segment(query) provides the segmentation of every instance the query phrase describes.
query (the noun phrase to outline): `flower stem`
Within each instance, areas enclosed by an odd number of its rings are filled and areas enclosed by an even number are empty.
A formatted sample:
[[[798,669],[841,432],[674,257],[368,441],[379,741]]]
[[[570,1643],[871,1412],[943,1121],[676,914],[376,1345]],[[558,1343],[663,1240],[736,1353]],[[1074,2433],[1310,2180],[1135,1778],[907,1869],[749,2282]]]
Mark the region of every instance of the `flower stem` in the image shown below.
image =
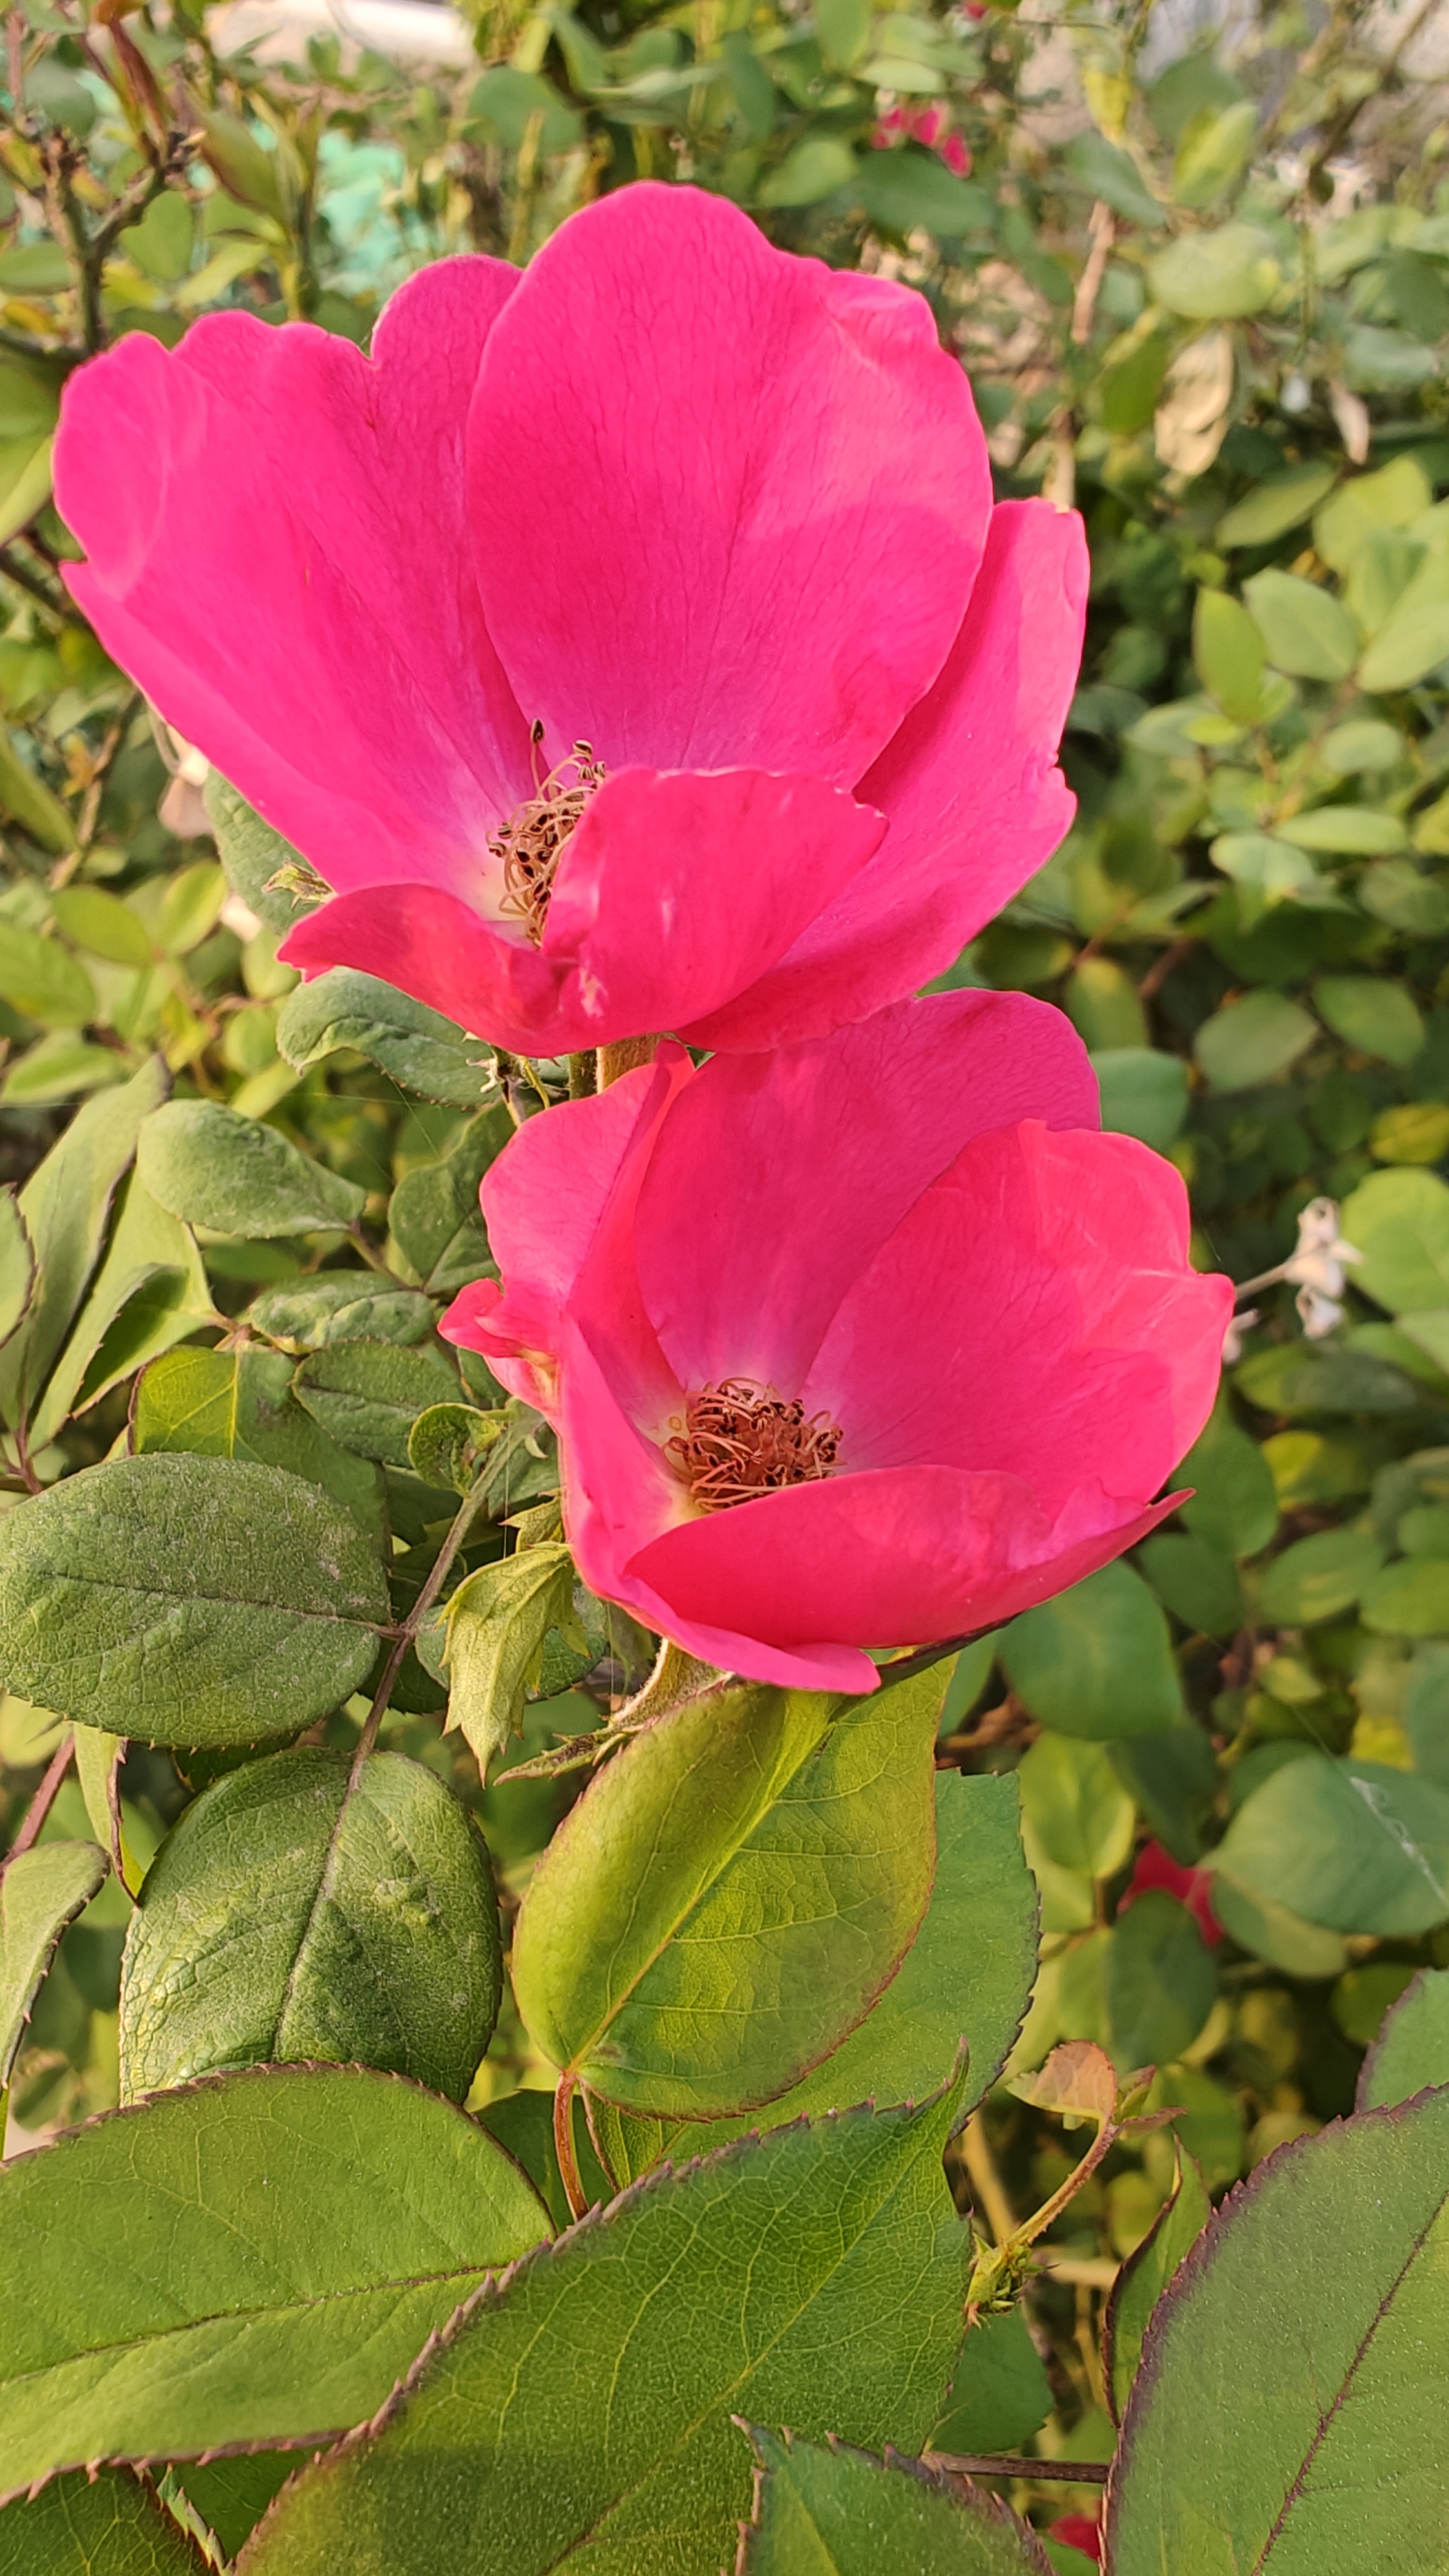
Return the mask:
[[[597,1052],[597,1087],[601,1093],[627,1073],[653,1062],[660,1042],[657,1036],[647,1035],[617,1041],[601,1046]]]

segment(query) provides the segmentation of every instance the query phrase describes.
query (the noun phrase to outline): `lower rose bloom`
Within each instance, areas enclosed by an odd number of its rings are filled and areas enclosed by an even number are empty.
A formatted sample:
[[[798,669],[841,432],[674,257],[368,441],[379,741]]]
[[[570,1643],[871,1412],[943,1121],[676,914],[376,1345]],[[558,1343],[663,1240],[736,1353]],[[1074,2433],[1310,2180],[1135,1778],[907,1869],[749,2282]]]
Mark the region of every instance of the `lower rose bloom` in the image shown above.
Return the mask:
[[[566,1529],[585,1582],[697,1656],[754,1679],[857,1692],[877,1685],[866,1649],[915,1645],[996,1625],[1091,1573],[1141,1538],[1174,1504],[1153,1499],[1203,1426],[1213,1400],[1232,1287],[1189,1268],[1187,1199],[1177,1171],[1134,1139],[1098,1133],[1097,1090],[1085,1049],[1060,1013],[1019,995],[960,992],[905,1003],[816,1043],[694,1064],[675,1044],[603,1093],[530,1120],[484,1180],[482,1204],[504,1284],[480,1280],[456,1299],[441,1327],[547,1414],[561,1435]]]

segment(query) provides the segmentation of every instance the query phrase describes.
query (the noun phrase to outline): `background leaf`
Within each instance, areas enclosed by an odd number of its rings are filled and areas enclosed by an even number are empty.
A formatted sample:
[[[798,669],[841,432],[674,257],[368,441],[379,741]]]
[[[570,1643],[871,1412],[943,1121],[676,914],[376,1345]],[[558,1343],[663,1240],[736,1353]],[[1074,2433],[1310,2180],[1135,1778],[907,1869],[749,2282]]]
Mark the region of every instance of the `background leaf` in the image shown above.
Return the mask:
[[[12,1856],[0,1871],[0,2097],[8,2083],[30,2010],[63,1931],[102,1886],[109,1868],[106,1853],[89,1842],[51,1841]]]
[[[102,2470],[93,2478],[77,2475],[54,2481],[34,2499],[19,2498],[0,2511],[0,2576],[200,2576],[207,2562],[193,2540],[182,2531],[141,2477],[124,2470]]]
[[[1356,2106],[1360,2110],[1373,2110],[1407,2102],[1427,2087],[1449,2086],[1449,1970],[1421,1968],[1387,2012],[1377,2039],[1367,2053],[1360,2074]]]
[[[942,2474],[891,2452],[883,2460],[834,2441],[823,2445],[747,2427],[756,2462],[755,2504],[750,2523],[742,2534],[737,2576],[797,2576],[808,2567],[838,2571],[838,2576],[877,2576],[883,2551],[914,2576],[1010,2576],[1013,2571],[1046,2571],[1049,2564],[1031,2532],[1003,2501],[971,2488],[964,2493]]]
[[[191,1223],[245,1239],[348,1226],[360,1215],[366,1193],[294,1147],[274,1129],[212,1101],[173,1101],[145,1123],[138,1151],[138,1167],[145,1186],[162,1206]]]

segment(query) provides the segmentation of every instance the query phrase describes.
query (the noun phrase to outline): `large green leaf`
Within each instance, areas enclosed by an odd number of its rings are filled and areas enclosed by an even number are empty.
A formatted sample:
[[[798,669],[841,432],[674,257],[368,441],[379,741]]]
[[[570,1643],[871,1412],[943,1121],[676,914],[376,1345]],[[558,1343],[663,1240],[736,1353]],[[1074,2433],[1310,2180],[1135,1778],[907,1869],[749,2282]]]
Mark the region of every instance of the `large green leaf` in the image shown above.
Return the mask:
[[[940,2155],[957,2106],[954,2087],[917,2110],[858,2111],[726,2148],[678,2173],[665,2170],[485,2291],[413,2377],[376,2440],[336,2451],[290,2488],[240,2563],[250,2576],[413,2576],[425,2565],[483,2576],[542,2576],[566,2563],[570,2576],[718,2576],[750,2500],[749,2458],[731,2415],[917,2451],[937,2417],[959,2337],[970,2241],[945,2188]]]
[[[1344,1202],[1341,1214],[1341,1230],[1364,1256],[1353,1272],[1354,1283],[1392,1313],[1436,1309],[1449,1303],[1449,1187],[1437,1174],[1419,1169],[1403,1168],[1371,1173]]]
[[[1065,1733],[1100,1740],[1150,1733],[1179,1726],[1184,1711],[1166,1618],[1149,1588],[1132,1569],[1118,1562],[1012,1622],[1003,1632],[998,1653],[1013,1687],[1032,1715]]]
[[[1183,1507],[1182,1517],[1189,1529],[1233,1558],[1256,1554],[1271,1541],[1278,1522],[1278,1508],[1271,1469],[1256,1443],[1235,1423],[1225,1405],[1220,1406],[1172,1478],[1173,1485],[1193,1488],[1192,1497]]]
[[[172,1101],[146,1121],[138,1148],[138,1170],[154,1198],[178,1217],[221,1233],[251,1239],[348,1226],[361,1214],[366,1193],[293,1145],[276,1130],[214,1101]]]
[[[930,2449],[941,2453],[974,2456],[1018,2452],[1041,2428],[1053,2409],[1053,2391],[1019,2305],[977,2318],[965,2336],[955,2370],[947,2410],[930,2437]]]
[[[290,929],[317,900],[316,894],[304,898],[291,888],[302,883],[309,872],[299,852],[278,833],[213,769],[205,782],[204,799],[227,880],[257,918],[279,933]],[[282,873],[292,881],[275,887],[270,881]]]
[[[381,1563],[346,1513],[317,1489],[275,1469],[238,1460],[157,1454],[106,1463],[76,1475],[0,1518],[0,1654],[6,1686],[33,1703],[111,1732],[184,1745],[244,1743],[302,1728],[346,1699],[368,1674],[388,1607]]]
[[[127,1941],[120,2000],[122,2097],[175,2085],[206,2071],[281,2059],[352,2062],[406,2075],[455,2100],[466,2095],[497,2018],[501,1971],[497,1909],[486,1852],[465,1811],[429,1770],[397,1753],[372,1753],[357,1772],[346,1754],[299,1747],[253,1762],[217,1781],[184,1812],[151,1865]]]
[[[932,1674],[835,1707],[823,1696],[728,1684],[707,1691],[629,1742],[576,1803],[534,1872],[516,1926],[512,1966],[515,1995],[529,2031],[555,2063],[625,2110],[705,2117],[768,2103],[817,2063],[865,2014],[915,1936],[929,1896],[933,1863],[933,1745],[944,1675]]]
[[[445,1157],[408,1173],[394,1191],[389,1210],[390,1230],[405,1262],[411,1266],[421,1285],[435,1295],[451,1295],[482,1273],[489,1260],[488,1244],[479,1209],[479,1185],[486,1170],[515,1131],[507,1108],[496,1103],[473,1118]]]
[[[1197,2162],[1179,2141],[1177,2148],[1177,2170],[1173,2188],[1147,2235],[1123,2263],[1109,2298],[1103,2322],[1103,2353],[1106,2382],[1114,2416],[1120,2422],[1139,2366],[1146,2329],[1156,2305],[1208,2222],[1212,2206]]]
[[[409,1091],[438,1103],[474,1109],[492,1086],[492,1051],[446,1018],[373,977],[351,969],[336,968],[296,988],[282,1005],[277,1024],[277,1046],[286,1061],[301,1071],[343,1048],[362,1054]]]
[[[1038,1898],[1022,1853],[1016,1781],[1008,1775],[965,1776],[950,1769],[936,1775],[937,1860],[931,1898],[919,1932],[896,1974],[867,2016],[805,2079],[769,2106],[769,2126],[870,2100],[890,2104],[923,2098],[939,2084],[963,2040],[969,2053],[961,2116],[983,2098],[1007,2059],[1022,2023],[1036,1970]],[[609,2170],[621,2187],[666,2155],[699,2153],[761,2124],[743,2118],[698,2124],[643,2119],[592,2100],[588,2110]]]
[[[293,1397],[293,1363],[285,1353],[244,1342],[221,1348],[188,1347],[171,1351],[147,1368],[137,1387],[132,1408],[131,1441],[134,1453],[173,1452],[240,1459],[280,1469],[321,1487],[381,1540],[386,1512],[380,1469],[337,1443]]]
[[[749,2426],[756,2462],[754,2512],[741,2540],[736,2576],[882,2576],[887,2564],[903,2576],[1046,2576],[1049,2563],[1033,2533],[1003,2501],[974,2488],[964,2491],[940,2471],[888,2451],[884,2459],[835,2441],[819,2444]]]
[[[0,2099],[8,2082],[32,2004],[64,1930],[103,1884],[109,1866],[106,1853],[88,1841],[46,1841],[12,1857],[0,1871]]]
[[[32,1416],[30,1438],[38,1446],[58,1434],[70,1412],[84,1409],[137,1368],[215,1318],[203,1263],[188,1227],[154,1202],[134,1171],[123,1182],[119,1212],[100,1269]]]
[[[1202,2030],[1216,1997],[1216,1978],[1212,1960],[1192,1913],[1162,1889],[1147,1889],[1120,1911],[1106,1958],[1105,1989],[1112,2053],[1121,2073],[1178,2058],[1189,2049]]]
[[[418,1414],[438,1404],[457,1400],[460,1388],[456,1373],[436,1341],[405,1347],[383,1340],[357,1340],[326,1347],[309,1355],[298,1368],[294,1384],[297,1399],[337,1442],[361,1456],[402,1468],[409,1466],[408,1438]]]
[[[292,2069],[219,2076],[98,2120],[0,2168],[0,2257],[7,2289],[0,2315],[0,2493],[11,2495],[59,2468],[97,2460],[190,2457],[223,2445],[294,2446],[354,2425],[378,2407],[429,2336],[487,2272],[513,2260],[548,2232],[543,2207],[517,2167],[482,2130],[449,2105],[396,2078],[353,2069]]]
[[[1368,2114],[1280,2150],[1216,2217],[1157,2309],[1127,2411],[1109,2498],[1108,2551],[1115,2576],[1226,2576],[1234,2568],[1270,2576],[1364,2576],[1369,2569],[1438,2576],[1449,2526],[1449,2459],[1442,2436],[1449,2382],[1443,2284],[1449,2233],[1449,2090],[1404,2108]]]
[[[134,1155],[141,1124],[165,1096],[169,1081],[160,1058],[152,1058],[128,1083],[85,1102],[20,1194],[18,1205],[33,1248],[37,1272],[36,1291],[24,1320],[0,1353],[0,1415],[13,1422],[33,1406],[80,1303],[103,1242],[113,1193]]]
[[[1449,2086],[1449,1969],[1421,1968],[1388,2011],[1376,2040],[1367,2052],[1359,2077],[1357,2109],[1369,2111],[1408,2101],[1427,2087]]]
[[[1424,1778],[1354,1758],[1337,1762],[1314,1751],[1279,1769],[1245,1799],[1211,1858],[1215,1873],[1264,1902],[1286,1909],[1330,1931],[1391,1937],[1416,1935],[1449,1918],[1449,1791]]]
[[[202,2576],[207,2563],[197,2545],[159,2503],[153,2490],[137,2475],[125,2469],[104,2469],[92,2480],[78,2474],[51,2482],[33,2501],[21,2496],[0,2511],[0,2576]]]
[[[244,1318],[252,1329],[291,1352],[300,1353],[342,1343],[371,1339],[406,1346],[420,1342],[433,1331],[434,1309],[420,1291],[396,1287],[370,1271],[330,1271],[267,1291],[256,1300]]]

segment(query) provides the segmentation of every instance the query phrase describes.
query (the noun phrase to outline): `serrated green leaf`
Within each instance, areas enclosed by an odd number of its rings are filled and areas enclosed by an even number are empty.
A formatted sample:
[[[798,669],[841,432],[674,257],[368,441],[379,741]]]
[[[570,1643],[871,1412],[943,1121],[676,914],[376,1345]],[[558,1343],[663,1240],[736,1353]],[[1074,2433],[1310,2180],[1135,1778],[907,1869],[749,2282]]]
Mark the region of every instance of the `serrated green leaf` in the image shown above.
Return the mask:
[[[817,2063],[862,2019],[914,1937],[926,1908],[934,1859],[933,1741],[944,1676],[928,1674],[834,1709],[825,1697],[724,1683],[635,1737],[589,1785],[537,1865],[516,1924],[511,1973],[525,2025],[553,2061],[623,2110],[702,2117],[735,2113],[775,2099]]]
[[[155,1742],[195,1745],[242,1743],[301,1728],[339,1704],[361,1683],[376,1657],[376,1626],[388,1618],[386,1587],[375,1551],[335,1503],[294,1476],[239,1460],[155,1454],[87,1469],[0,1518],[0,1630],[6,1687],[81,1723]]]
[[[1013,1687],[1033,1716],[1067,1734],[1100,1740],[1150,1733],[1179,1725],[1184,1709],[1165,1616],[1143,1579],[1121,1563],[1110,1566],[1051,1601],[1020,1616],[1003,1631],[998,1652]]]
[[[408,1173],[394,1191],[388,1214],[393,1239],[425,1290],[434,1295],[450,1295],[488,1270],[489,1250],[479,1208],[479,1186],[484,1173],[515,1131],[507,1110],[500,1103],[485,1110],[468,1125],[447,1156]]]
[[[459,1391],[457,1373],[436,1342],[406,1346],[386,1341],[360,1340],[326,1346],[304,1358],[293,1379],[295,1397],[334,1440],[360,1456],[405,1469],[409,1464],[409,1436],[420,1414],[438,1404],[456,1400]]]
[[[1212,2206],[1197,2162],[1179,2141],[1174,2186],[1143,2242],[1125,2259],[1108,2300],[1103,2323],[1104,2369],[1115,2420],[1121,2421],[1141,2358],[1143,2342],[1152,2313],[1209,2219]]]
[[[1221,1878],[1332,1932],[1390,1937],[1411,1936],[1449,1919],[1449,1791],[1426,1779],[1358,1759],[1335,1760],[1311,1751],[1278,1770],[1244,1800],[1210,1862]]]
[[[356,1775],[350,1755],[300,1747],[248,1764],[206,1789],[171,1830],[150,1868],[127,1941],[119,2000],[122,2098],[184,2083],[198,2074],[269,2061],[325,2060],[402,2074],[453,2100],[465,2097],[496,2021],[501,1975],[497,1909],[486,1852],[468,1816],[429,1769],[394,1752],[372,1753]]]
[[[284,870],[292,872],[294,879],[311,874],[299,852],[259,816],[213,767],[202,791],[222,864],[230,885],[257,918],[277,932],[289,930],[313,905],[287,888],[272,888],[268,882]]]
[[[30,1304],[35,1278],[35,1258],[13,1186],[0,1190],[0,1345],[7,1341],[22,1320]]]
[[[0,1414],[13,1423],[35,1402],[77,1310],[104,1240],[113,1195],[134,1154],[141,1124],[165,1096],[169,1078],[159,1057],[153,1057],[129,1083],[85,1102],[23,1189],[17,1204],[33,1246],[37,1273],[35,1294],[22,1324],[0,1352]]]
[[[295,1354],[360,1340],[411,1346],[431,1335],[435,1313],[428,1299],[415,1290],[390,1286],[365,1271],[326,1272],[293,1285],[266,1290],[248,1309],[245,1321],[255,1331]]]
[[[867,2016],[821,2064],[769,2107],[769,2126],[870,2100],[882,2104],[922,2099],[936,2086],[963,2041],[968,2051],[963,2117],[986,2095],[1006,2061],[1022,2024],[1036,1970],[1038,1899],[1022,1850],[1016,1783],[1009,1775],[967,1777],[951,1769],[936,1775],[937,1862],[931,1897],[920,1930],[897,1972]],[[622,2188],[665,2156],[700,2154],[761,2124],[753,2119],[682,2123],[637,2118],[591,2098],[588,2112],[609,2170]]]
[[[823,2445],[751,2425],[747,2429],[756,2460],[754,2511],[742,2533],[736,2576],[846,2576],[879,2576],[886,2559],[912,2576],[1044,2576],[1049,2564],[1036,2537],[1003,2501],[975,2488],[963,2489],[925,2463],[889,2451],[883,2459],[833,2440]]]
[[[203,1263],[188,1228],[156,1203],[134,1171],[123,1180],[110,1240],[89,1294],[31,1416],[30,1438],[36,1447],[57,1436],[70,1413],[84,1411],[135,1370],[215,1318]]]
[[[52,2482],[33,2500],[20,2496],[0,2511],[0,2576],[203,2576],[207,2563],[199,2547],[159,2502],[152,2487],[128,2470],[105,2469],[93,2477],[75,2475]]]
[[[1360,2070],[1355,2107],[1362,2112],[1408,2102],[1427,2088],[1449,2087],[1449,1969],[1420,1968],[1388,2010]]]
[[[525,1698],[538,1683],[547,1634],[556,1627],[584,1643],[574,1612],[574,1565],[566,1544],[544,1544],[525,1549],[467,1575],[446,1604],[440,1657],[449,1685],[448,1729],[460,1728],[486,1778],[489,1762],[521,1728]]]
[[[170,1352],[147,1368],[134,1391],[130,1439],[134,1453],[173,1452],[238,1459],[276,1468],[321,1487],[365,1529],[381,1540],[386,1519],[382,1479],[378,1468],[339,1445],[292,1396],[293,1363],[284,1352],[241,1343],[214,1349],[190,1347]]]
[[[138,1147],[137,1168],[152,1197],[178,1217],[223,1234],[252,1239],[349,1226],[365,1205],[366,1192],[300,1151],[274,1129],[212,1101],[172,1101],[145,1122]]]
[[[1442,2331],[1442,2283],[1449,2195],[1449,2092],[1416,2105],[1367,2115],[1291,2145],[1265,2163],[1212,2223],[1161,2303],[1127,2409],[1108,2507],[1108,2553],[1115,2576],[1218,2576],[1231,2565],[1275,2575],[1354,2576],[1366,2566],[1429,2573],[1442,2565],[1449,2478],[1441,2432],[1449,2388],[1449,2346]]]
[[[971,2455],[1020,2451],[1042,2426],[1054,2407],[1050,2383],[1020,2306],[978,2317],[966,2333],[955,2371],[947,2411],[931,2435],[929,2449],[939,2452]]]
[[[240,2562],[250,2576],[331,2576],[341,2562],[356,2576],[416,2576],[420,2535],[433,2564],[491,2576],[542,2576],[565,2561],[582,2576],[667,2567],[671,2576],[718,2576],[750,2498],[749,2457],[731,2415],[915,2451],[936,2419],[959,2338],[969,2244],[944,2185],[939,2157],[957,2106],[953,2089],[915,2111],[857,2112],[726,2148],[697,2166],[659,2175],[486,2290],[419,2372],[372,2443],[333,2454],[290,2488]]]
[[[429,1406],[413,1422],[408,1439],[409,1465],[426,1482],[462,1494],[470,1491],[506,1426],[502,1413],[482,1411],[462,1403],[448,1402]]]
[[[369,1059],[404,1089],[428,1100],[473,1110],[496,1088],[491,1049],[449,1020],[375,978],[347,968],[335,968],[298,987],[286,998],[278,1017],[276,1039],[280,1055],[299,1072],[345,1047]]]
[[[0,2101],[7,2086],[31,2008],[63,1932],[101,1887],[109,1869],[105,1852],[91,1843],[67,1840],[43,1842],[9,1859],[0,1871]]]
[[[355,2069],[291,2068],[206,2078],[188,2089],[109,2115],[0,2168],[0,2253],[8,2288],[0,2320],[0,2493],[12,2495],[59,2468],[101,2459],[188,2458],[228,2444],[300,2447],[359,2422],[379,2406],[426,2339],[488,2272],[514,2259],[548,2232],[543,2206],[512,2160],[455,2108],[398,2079]]]

